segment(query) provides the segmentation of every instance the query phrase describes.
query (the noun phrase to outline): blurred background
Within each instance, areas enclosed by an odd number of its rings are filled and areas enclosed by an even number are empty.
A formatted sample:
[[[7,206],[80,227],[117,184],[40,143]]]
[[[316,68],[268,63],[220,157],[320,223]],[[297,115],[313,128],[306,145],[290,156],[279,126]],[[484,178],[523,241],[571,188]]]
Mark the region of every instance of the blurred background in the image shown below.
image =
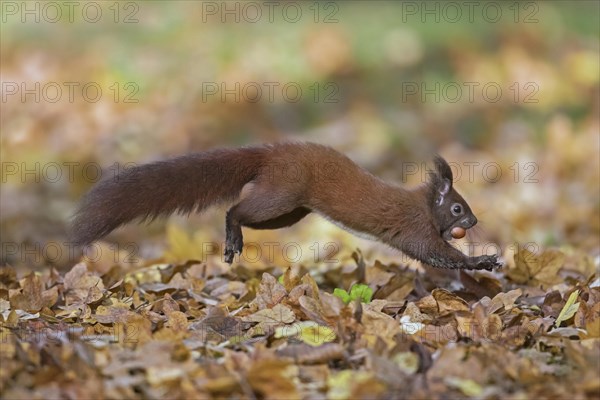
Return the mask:
[[[600,253],[599,3],[590,1],[514,2],[281,2],[75,2],[7,2],[2,2],[1,47],[1,151],[2,167],[1,214],[2,262],[28,269],[72,266],[80,256],[68,252],[67,226],[79,198],[101,177],[128,166],[221,146],[237,146],[281,140],[305,140],[323,143],[340,150],[377,175],[400,184],[417,185],[424,180],[424,163],[437,151],[453,164],[457,186],[481,221],[477,234],[466,239],[478,243],[469,251],[482,252],[487,242],[495,243],[506,256],[517,242],[535,247],[557,247],[597,257]],[[103,256],[94,259],[102,266],[207,258],[205,243],[224,242],[224,212],[223,208],[187,218],[178,215],[149,225],[123,227],[105,239]],[[316,264],[330,259],[347,260],[357,247],[370,259],[400,260],[398,253],[382,245],[356,238],[315,215],[291,228],[277,231],[245,231],[246,241],[294,243],[294,249],[245,256],[247,262]]]

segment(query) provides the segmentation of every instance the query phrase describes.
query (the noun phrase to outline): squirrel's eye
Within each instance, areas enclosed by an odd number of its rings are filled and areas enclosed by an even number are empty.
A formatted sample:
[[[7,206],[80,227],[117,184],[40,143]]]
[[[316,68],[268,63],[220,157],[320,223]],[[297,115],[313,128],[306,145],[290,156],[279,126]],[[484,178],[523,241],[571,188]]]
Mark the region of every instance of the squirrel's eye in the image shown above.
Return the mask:
[[[452,205],[451,210],[452,214],[455,216],[462,214],[463,210],[462,206],[460,204],[456,203]]]

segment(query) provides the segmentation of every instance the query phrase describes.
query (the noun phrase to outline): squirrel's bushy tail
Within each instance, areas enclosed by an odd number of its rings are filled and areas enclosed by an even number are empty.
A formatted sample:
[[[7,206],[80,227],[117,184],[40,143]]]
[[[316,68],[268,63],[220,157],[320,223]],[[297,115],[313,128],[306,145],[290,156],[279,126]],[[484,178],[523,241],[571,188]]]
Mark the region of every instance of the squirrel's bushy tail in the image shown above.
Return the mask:
[[[219,149],[193,154],[133,167],[98,182],[84,197],[74,217],[71,232],[72,238],[76,245],[86,245],[106,235],[118,227],[131,221],[151,219],[176,212],[183,213],[198,212],[212,205],[235,200],[245,184],[253,179],[262,164],[265,148],[250,147],[237,149]]]

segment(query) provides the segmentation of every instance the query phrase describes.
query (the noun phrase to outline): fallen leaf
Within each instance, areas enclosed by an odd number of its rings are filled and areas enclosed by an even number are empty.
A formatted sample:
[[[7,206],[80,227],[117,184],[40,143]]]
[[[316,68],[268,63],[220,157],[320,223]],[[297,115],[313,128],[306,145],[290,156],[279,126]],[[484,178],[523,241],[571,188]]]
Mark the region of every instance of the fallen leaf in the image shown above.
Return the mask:
[[[507,274],[513,281],[524,284],[532,281],[533,284],[540,284],[547,286],[557,283],[560,279],[558,272],[565,262],[565,256],[562,252],[552,249],[545,250],[541,255],[537,255],[525,248],[521,248],[514,254],[515,268],[508,269]]]
[[[304,364],[309,364],[324,363],[343,358],[345,350],[344,347],[336,343],[327,343],[320,345],[316,345],[303,343],[301,344],[288,344],[284,347],[276,352],[278,356],[291,358],[296,362]]]
[[[312,346],[319,346],[325,343],[331,342],[336,339],[336,335],[334,331],[327,326],[320,325],[313,321],[303,321],[289,326],[276,328],[275,333],[275,338],[292,337]]]
[[[498,293],[491,301],[486,312],[493,313],[503,308],[508,312],[512,307],[517,298],[519,298],[522,294],[522,289],[517,289],[504,293]]]
[[[293,273],[291,268],[289,267],[288,267],[280,278],[281,282],[279,283],[282,283],[287,292],[291,292],[301,281],[301,277],[298,276]]]
[[[76,265],[65,275],[64,282],[66,304],[82,303],[89,304],[101,299],[104,291],[104,285],[100,277],[89,272],[85,263],[81,263]]]
[[[412,352],[400,352],[395,355],[392,359],[398,366],[401,370],[407,374],[411,375],[417,372],[419,365],[419,359],[418,355]]]
[[[187,316],[183,313],[179,311],[174,311],[169,314],[167,323],[164,325],[168,328],[175,334],[175,338],[183,338],[188,331],[188,321]]]
[[[295,316],[292,310],[288,307],[284,305],[280,304],[276,304],[273,308],[269,309],[264,309],[260,310],[255,313],[250,315],[243,318],[244,321],[253,322],[272,324],[287,324],[291,323],[295,321]]]
[[[465,395],[471,397],[475,397],[480,396],[483,392],[483,388],[476,382],[470,379],[463,379],[455,377],[447,377],[444,381],[450,386],[458,389]]]
[[[278,399],[300,399],[301,397],[294,383],[297,372],[297,368],[287,361],[272,359],[259,359],[251,364],[247,373],[247,381],[254,390],[260,394],[262,398],[275,400]]]
[[[573,317],[577,311],[579,307],[579,302],[575,303],[577,299],[579,294],[579,290],[574,290],[576,291],[572,292],[557,318],[555,324],[556,327],[559,327],[562,322],[567,320]]]
[[[438,306],[438,311],[440,315],[444,315],[448,313],[459,311],[469,311],[469,306],[465,301],[459,297],[444,289],[437,288],[432,291],[432,295],[436,302]]]
[[[27,275],[28,276],[19,282],[23,290],[10,296],[10,302],[12,309],[19,310],[24,310],[28,312],[36,312],[40,310],[44,307],[50,307],[54,305],[58,299],[58,294],[57,287],[54,287],[48,290],[44,290],[44,285],[40,277],[34,273],[31,273]]]
[[[107,324],[108,323],[114,323],[118,322],[125,323],[131,316],[132,312],[129,305],[121,302],[117,302],[109,306],[100,305],[96,309],[94,316],[98,322]]]
[[[284,286],[279,283],[273,276],[267,273],[263,273],[261,282],[259,286],[258,292],[256,296],[256,302],[259,308],[270,308],[282,301],[283,298],[287,295],[287,291],[285,290]]]
[[[328,390],[327,395],[327,399],[341,400],[363,398],[378,398],[382,396],[386,389],[383,383],[379,381],[374,373],[369,371],[360,371],[344,370],[330,376],[327,381]]]

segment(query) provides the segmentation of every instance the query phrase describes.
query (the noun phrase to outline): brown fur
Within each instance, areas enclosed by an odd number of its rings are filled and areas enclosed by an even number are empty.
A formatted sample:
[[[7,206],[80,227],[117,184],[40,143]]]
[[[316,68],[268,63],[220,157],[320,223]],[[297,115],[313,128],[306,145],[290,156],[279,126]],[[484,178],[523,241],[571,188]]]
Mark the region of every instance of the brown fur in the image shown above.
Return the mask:
[[[194,211],[200,212],[213,204],[231,202],[235,204],[227,211],[225,260],[231,264],[234,253],[240,253],[243,245],[242,226],[258,229],[275,229],[292,225],[311,212],[316,212],[352,231],[369,235],[394,247],[419,260],[436,267],[480,269],[497,266],[495,256],[468,257],[449,245],[444,238],[454,226],[470,227],[476,223],[476,219],[460,195],[452,189],[451,169],[441,157],[436,158],[436,172],[432,173],[429,183],[413,189],[407,189],[388,184],[361,168],[344,155],[328,147],[310,143],[281,143],[269,145],[232,149],[219,149],[139,166],[97,184],[84,198],[74,221],[74,236],[79,244],[87,244],[104,236],[119,226],[136,219],[147,219],[176,212],[187,213]],[[458,203],[464,208],[463,216],[450,215],[449,206]]]

